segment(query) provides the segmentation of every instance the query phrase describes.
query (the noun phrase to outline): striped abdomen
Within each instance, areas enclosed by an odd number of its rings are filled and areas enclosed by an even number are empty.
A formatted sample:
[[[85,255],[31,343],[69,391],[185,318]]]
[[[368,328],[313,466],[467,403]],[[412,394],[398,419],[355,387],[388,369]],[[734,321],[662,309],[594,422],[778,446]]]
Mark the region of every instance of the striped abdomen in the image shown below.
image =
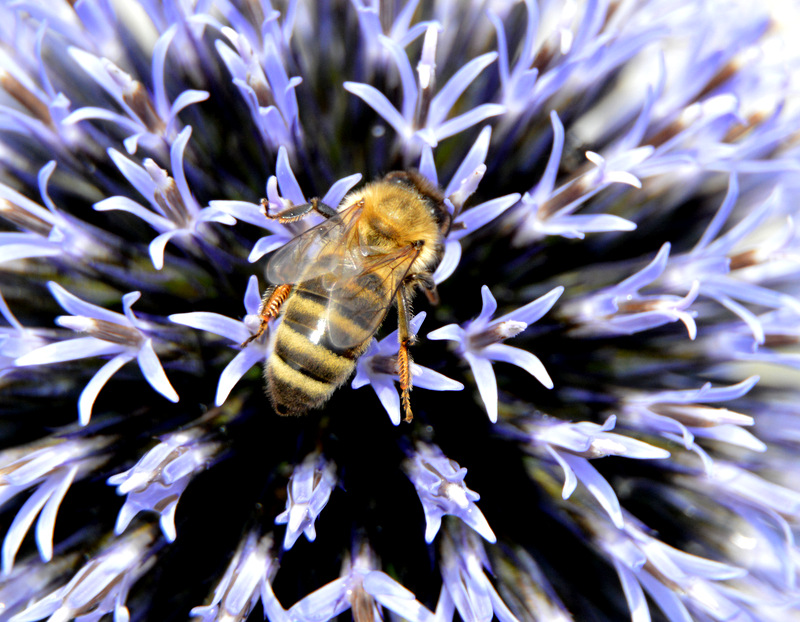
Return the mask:
[[[297,284],[283,306],[283,319],[276,331],[273,349],[265,368],[268,393],[274,408],[280,415],[301,415],[310,409],[322,406],[337,388],[345,382],[354,370],[357,359],[364,351],[386,312],[386,305],[376,306],[374,302],[385,297],[373,287],[365,293],[356,281],[350,285],[357,296],[330,304],[330,293],[322,284],[322,277]],[[334,345],[347,342],[347,347]]]

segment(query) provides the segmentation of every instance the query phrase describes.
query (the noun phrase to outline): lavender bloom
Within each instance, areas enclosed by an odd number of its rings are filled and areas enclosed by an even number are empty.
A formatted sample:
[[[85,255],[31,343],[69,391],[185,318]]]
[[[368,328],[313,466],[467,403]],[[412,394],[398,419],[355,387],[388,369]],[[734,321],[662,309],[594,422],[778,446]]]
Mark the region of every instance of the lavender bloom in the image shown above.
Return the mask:
[[[104,615],[113,613],[115,622],[123,622],[129,619],[129,612],[126,606],[128,593],[132,586],[153,564],[153,533],[145,528],[116,541],[84,565],[69,582],[10,618],[14,622],[30,622],[48,617],[51,621],[77,619],[89,621],[99,621]]]
[[[602,426],[590,422],[572,423],[531,418],[525,421],[523,433],[530,451],[541,452],[559,465],[564,473],[563,499],[569,499],[580,480],[607,512],[616,526],[622,528],[624,524],[622,510],[613,488],[591,464],[589,460],[610,456],[619,456],[636,459],[665,459],[671,455],[668,451],[620,434],[609,432],[615,427],[616,417],[610,416]]]
[[[246,34],[239,33],[228,27],[220,27],[221,32],[234,47],[230,47],[222,40],[217,40],[216,48],[248,106],[251,115],[265,142],[274,148],[280,147],[293,146],[295,136],[301,129],[298,119],[298,107],[294,90],[303,80],[297,76],[289,79],[283,66],[276,42],[269,37],[264,38],[257,56]]]
[[[321,456],[311,454],[304,461],[294,469],[287,489],[287,499],[286,510],[275,518],[275,524],[283,524],[287,525],[283,546],[284,550],[289,550],[297,540],[301,533],[305,533],[307,539],[312,542],[316,539],[315,520],[325,506],[336,483],[334,465],[325,461]]]
[[[700,284],[696,280],[687,294],[683,297],[668,294],[642,295],[639,290],[653,282],[665,269],[671,245],[666,243],[651,262],[643,269],[615,285],[572,301],[563,314],[579,325],[575,334],[595,336],[602,335],[628,335],[658,327],[670,322],[680,321],[686,326],[690,339],[696,338],[697,328],[694,320],[695,314],[688,310],[699,294]]]
[[[407,146],[421,148],[423,144],[435,148],[439,142],[487,119],[505,112],[505,106],[492,103],[482,104],[451,119],[447,119],[452,108],[461,95],[480,74],[487,67],[496,59],[497,54],[492,52],[473,59],[462,67],[441,89],[434,97],[432,92],[435,81],[435,64],[432,60],[436,53],[436,25],[430,25],[427,30],[421,58],[415,76],[408,57],[400,46],[388,37],[378,36],[379,42],[388,52],[394,62],[401,77],[403,96],[401,110],[397,109],[384,94],[371,85],[347,81],[343,88],[360,98],[376,111],[395,131],[399,139]]]
[[[413,594],[386,574],[374,568],[375,564],[372,552],[362,545],[351,559],[346,559],[339,578],[323,586],[292,606],[288,612],[275,613],[275,606],[265,606],[271,620],[328,620],[350,609],[353,609],[353,617],[360,619],[364,616],[369,616],[375,619],[382,619],[378,605],[385,607],[403,618],[415,622],[431,622],[444,618],[436,617],[414,598]]]
[[[437,446],[418,445],[417,450],[410,455],[406,463],[406,470],[419,495],[425,513],[426,523],[425,539],[428,544],[432,542],[439,530],[442,517],[446,514],[457,516],[489,542],[495,542],[496,538],[484,516],[475,504],[480,498],[478,494],[467,488],[463,481],[468,471],[446,457]]]
[[[120,510],[115,527],[115,534],[119,535],[126,530],[132,519],[141,511],[157,511],[160,516],[160,527],[167,541],[172,542],[176,539],[175,514],[179,498],[195,474],[206,467],[215,450],[213,445],[201,442],[199,429],[185,432],[179,432],[165,437],[132,468],[108,478],[107,484],[117,487],[117,494],[126,496],[125,502]]]
[[[135,358],[145,378],[152,387],[170,401],[176,402],[180,399],[168,379],[154,350],[153,339],[147,334],[153,328],[148,322],[138,319],[130,308],[141,297],[139,291],[123,295],[123,315],[86,302],[68,292],[55,282],[49,282],[48,286],[53,296],[65,311],[71,312],[71,316],[60,316],[55,320],[60,326],[90,335],[49,344],[36,349],[15,360],[15,366],[23,366],[52,364],[94,356],[113,355],[112,359],[103,365],[82,391],[78,404],[79,420],[82,425],[88,425],[93,405],[101,389],[120,368]]]
[[[622,416],[627,424],[634,425],[639,429],[648,429],[652,432],[682,443],[688,449],[696,449],[695,438],[700,437],[743,447],[752,451],[762,452],[767,449],[766,444],[739,426],[752,426],[755,420],[750,416],[723,408],[714,408],[703,404],[732,401],[748,393],[760,379],[756,375],[732,386],[713,388],[709,382],[697,390],[663,391],[647,395],[632,395],[624,398]],[[710,460],[704,451],[700,456],[705,460]]]
[[[582,239],[586,233],[617,231],[632,231],[637,225],[620,217],[606,214],[590,215],[576,215],[572,214],[584,203],[611,183],[622,183],[641,188],[641,182],[627,169],[641,158],[636,156],[631,162],[619,163],[617,167],[610,167],[601,155],[588,151],[585,156],[598,168],[556,190],[554,185],[563,149],[564,129],[555,111],[551,113],[554,140],[546,170],[538,184],[524,195],[521,202],[525,209],[525,215],[518,219],[514,243],[522,245],[550,235]]]
[[[454,604],[462,619],[489,622],[495,616],[502,622],[518,622],[518,620],[506,606],[488,579],[483,569],[488,564],[482,544],[473,534],[462,529],[450,534],[442,540],[442,562],[441,569],[444,588],[450,601]]]
[[[72,47],[68,50],[73,59],[113,98],[125,114],[120,114],[101,107],[81,107],[62,120],[65,125],[91,119],[109,121],[118,125],[123,129],[134,133],[123,141],[128,153],[135,153],[140,144],[151,149],[162,149],[164,140],[171,145],[175,138],[175,126],[178,114],[186,107],[206,100],[209,95],[206,91],[190,90],[181,93],[171,105],[166,96],[165,71],[166,57],[171,43],[177,31],[177,26],[173,25],[159,38],[154,47],[152,83],[154,87],[153,98],[143,85],[106,58],[100,58],[80,48]]]
[[[50,561],[53,555],[53,536],[57,511],[75,478],[80,479],[105,462],[103,451],[113,440],[104,436],[91,439],[71,439],[55,436],[22,448],[5,450],[0,456],[0,505],[5,505],[11,499],[30,488],[36,488],[17,512],[4,537],[2,549],[2,572],[7,576],[11,571],[18,551],[29,529],[36,519],[36,541],[42,561]]]
[[[109,150],[109,156],[127,179],[150,203],[152,211],[124,196],[111,197],[97,203],[94,207],[99,211],[120,210],[136,215],[160,233],[149,245],[150,256],[156,270],[163,268],[165,247],[173,237],[181,235],[202,236],[208,232],[203,226],[213,222],[232,225],[236,222],[233,217],[212,207],[200,208],[188,185],[184,170],[183,158],[185,149],[191,135],[192,127],[187,127],[177,137],[171,148],[170,157],[173,175],[169,175],[152,160],[147,158],[141,167],[113,149]]]
[[[492,320],[497,304],[488,287],[484,285],[481,290],[483,306],[480,314],[464,328],[453,324],[440,328],[428,334],[429,339],[448,339],[458,343],[457,352],[470,364],[484,404],[490,419],[493,423],[497,421],[497,387],[492,361],[508,362],[524,369],[549,389],[553,388],[553,383],[540,360],[530,352],[500,343],[506,339],[514,337],[526,329],[529,324],[537,321],[551,308],[563,291],[562,287],[555,288],[547,294],[513,312]]]
[[[214,620],[239,621],[246,620],[261,595],[266,608],[266,597],[262,596],[275,569],[275,563],[271,555],[272,538],[268,535],[259,539],[251,532],[242,542],[233,557],[224,575],[215,589],[211,601],[208,605],[194,607],[190,612],[194,619],[209,622]]]
[[[591,0],[263,2],[204,0],[200,2],[18,0],[0,3],[0,521],[0,621],[81,619],[321,622],[337,618],[431,622],[511,620],[755,621],[791,619],[799,604],[797,527],[800,522],[800,394],[794,377],[800,365],[800,182],[800,58],[794,43],[800,12],[792,3],[712,0],[614,2]],[[431,262],[395,276],[412,292],[406,314],[393,307],[363,344],[322,343],[311,351],[292,337],[338,312],[347,323],[377,305],[373,292],[346,284],[352,299],[337,310],[295,280],[263,309],[266,267],[274,252],[333,215],[323,208],[287,222],[267,217],[319,201],[336,210],[347,195],[392,172],[414,170],[440,192],[445,209],[432,209],[442,239],[421,235],[404,252]],[[292,293],[295,312],[283,324],[300,384],[325,385],[336,368],[353,371],[322,406],[299,418],[274,413],[261,368],[271,356],[281,297]],[[324,251],[354,274],[362,251],[378,263],[372,231],[391,231],[381,209]],[[400,423],[399,329],[410,332],[411,423]],[[334,290],[342,284],[325,274],[319,285]],[[405,231],[432,224],[402,222]]]
[[[631,619],[649,618],[644,592],[647,592],[669,619],[692,619],[693,614],[709,616],[713,619],[726,619],[742,611],[734,595],[721,587],[717,582],[740,578],[746,575],[745,570],[677,550],[652,537],[642,530],[641,526],[628,522],[624,531],[603,534],[600,540],[603,550],[609,557],[618,575],[631,611]],[[664,578],[679,586],[681,590],[669,590],[664,588]]]

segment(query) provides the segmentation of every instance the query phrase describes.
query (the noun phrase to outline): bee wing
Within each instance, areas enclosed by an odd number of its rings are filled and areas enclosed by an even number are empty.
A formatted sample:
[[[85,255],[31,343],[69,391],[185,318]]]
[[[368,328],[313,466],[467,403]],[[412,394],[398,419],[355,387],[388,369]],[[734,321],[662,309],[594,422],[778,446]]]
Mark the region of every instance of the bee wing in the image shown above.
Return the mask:
[[[355,204],[294,238],[276,251],[268,263],[266,273],[267,280],[274,285],[293,284],[328,274],[333,278],[340,278],[357,270],[357,261],[348,251],[348,237],[354,233],[353,228],[357,221],[362,208],[359,204]]]
[[[328,337],[332,345],[341,348],[353,347],[366,341],[373,337],[394,301],[397,292],[419,252],[416,248],[409,246],[394,253],[362,256],[360,272],[347,278],[339,279],[331,289],[328,305],[328,317],[334,315],[339,316],[340,320],[327,322]]]

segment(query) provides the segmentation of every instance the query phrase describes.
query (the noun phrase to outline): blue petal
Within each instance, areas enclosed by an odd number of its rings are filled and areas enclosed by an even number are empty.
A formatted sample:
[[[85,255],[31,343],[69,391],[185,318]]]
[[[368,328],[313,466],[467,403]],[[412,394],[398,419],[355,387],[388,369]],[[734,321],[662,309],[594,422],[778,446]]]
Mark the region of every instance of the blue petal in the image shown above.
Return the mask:
[[[518,321],[529,325],[535,323],[549,311],[564,291],[564,286],[559,286],[533,301],[516,310],[497,318],[495,322],[508,321]]]
[[[206,331],[228,338],[234,343],[238,344],[243,342],[250,337],[251,333],[247,329],[242,322],[211,312],[191,312],[170,315],[168,319],[175,323]]]
[[[225,368],[221,374],[219,379],[215,401],[215,405],[219,406],[223,404],[227,398],[230,392],[247,371],[257,364],[263,361],[265,357],[264,352],[256,348],[248,347],[238,353]]]
[[[100,391],[112,376],[123,366],[135,358],[135,354],[126,351],[119,354],[103,365],[95,374],[86,386],[80,395],[78,403],[79,423],[83,426],[87,425],[90,421],[93,405]]]
[[[152,341],[148,338],[141,347],[137,356],[140,369],[148,382],[155,390],[174,403],[179,401],[179,397],[170,383],[152,346]]]

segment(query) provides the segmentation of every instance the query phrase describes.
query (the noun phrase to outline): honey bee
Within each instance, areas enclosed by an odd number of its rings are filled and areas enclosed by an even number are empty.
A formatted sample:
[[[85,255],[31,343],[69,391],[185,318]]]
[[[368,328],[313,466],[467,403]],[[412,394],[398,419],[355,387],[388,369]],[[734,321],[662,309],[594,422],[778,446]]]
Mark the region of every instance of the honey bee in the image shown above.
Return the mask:
[[[439,189],[416,171],[396,171],[346,196],[337,211],[317,199],[270,216],[265,199],[261,199],[266,217],[292,223],[315,211],[327,219],[293,239],[274,253],[268,264],[266,276],[272,287],[265,292],[259,312],[261,325],[245,344],[263,334],[271,320],[281,315],[282,321],[270,336],[272,347],[264,368],[267,392],[275,411],[282,415],[301,415],[324,404],[338,387],[348,379],[393,304],[397,306],[399,351],[396,361],[406,422],[412,419],[409,393],[412,387],[408,347],[413,339],[409,327],[411,298],[419,286],[432,302],[438,298],[432,274],[443,258],[444,241],[453,221]]]

